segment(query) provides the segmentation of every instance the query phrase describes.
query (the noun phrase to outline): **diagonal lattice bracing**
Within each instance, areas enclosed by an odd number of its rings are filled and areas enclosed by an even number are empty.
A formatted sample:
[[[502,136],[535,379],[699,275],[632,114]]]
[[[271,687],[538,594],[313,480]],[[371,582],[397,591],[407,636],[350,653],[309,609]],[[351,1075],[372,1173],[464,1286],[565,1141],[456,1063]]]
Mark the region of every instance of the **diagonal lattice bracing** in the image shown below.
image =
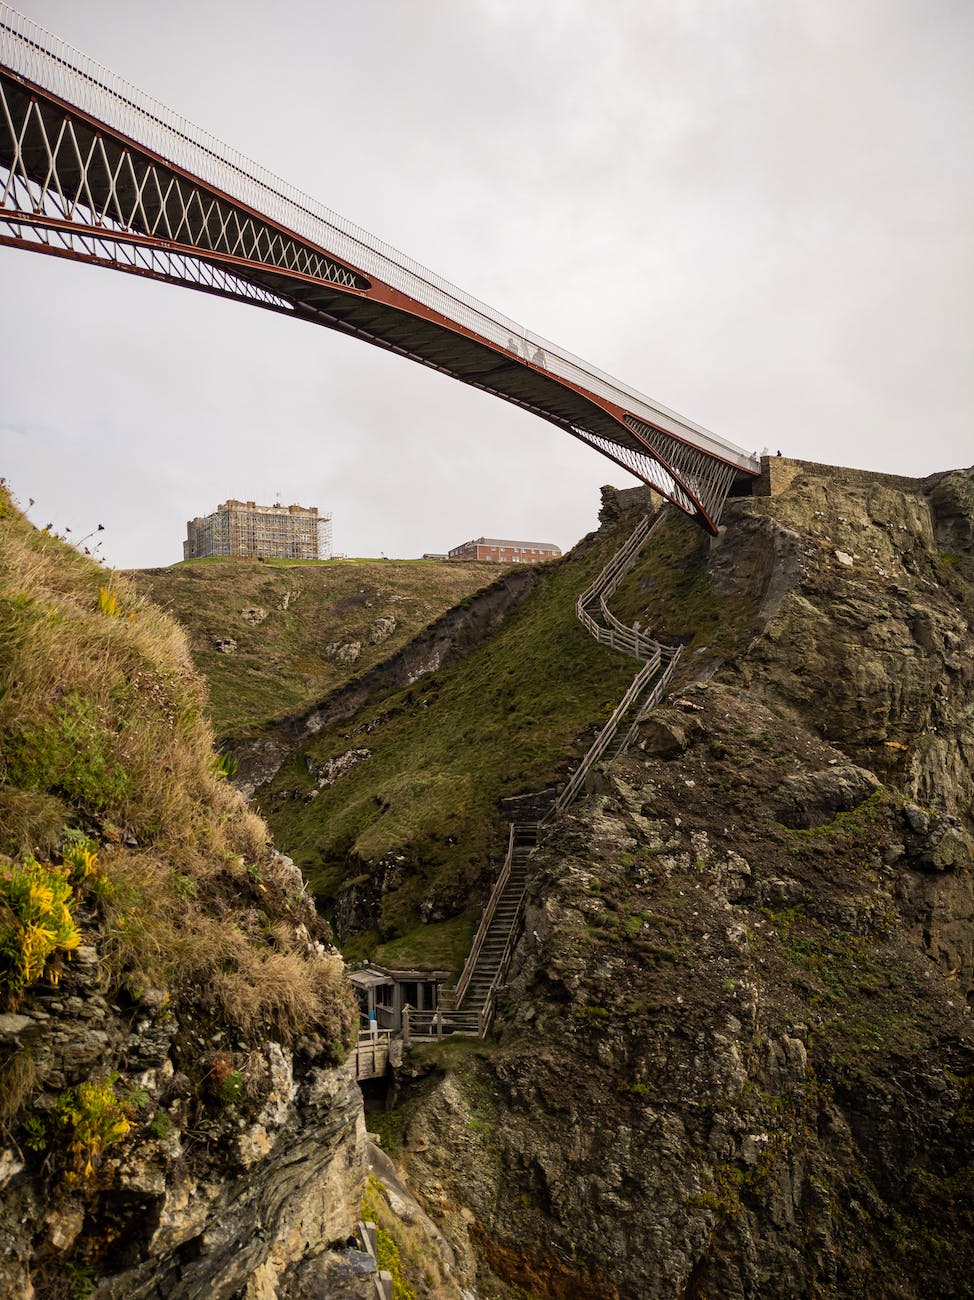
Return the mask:
[[[0,214],[0,245],[30,248],[152,278],[183,285],[276,310],[290,312],[294,310],[293,303],[258,284],[234,274],[232,269],[171,250],[113,239],[111,232],[89,232],[70,227],[48,226],[38,227]]]
[[[633,446],[625,445],[575,425],[571,431],[579,438],[614,460],[691,516],[696,516],[700,513],[697,503],[683,488],[672,473],[646,450],[638,450]]]
[[[673,471],[672,477],[688,490],[714,523],[718,522],[725,500],[735,476],[734,467],[631,416],[625,416],[625,422]]]
[[[731,478],[757,475],[757,458],[654,401],[479,300],[287,183],[0,1],[0,242],[149,275],[298,314],[302,318],[352,335],[490,392],[568,430],[657,489],[712,532]]]
[[[59,106],[27,95],[15,82],[0,77],[0,209],[16,216],[21,238],[28,224],[38,231],[69,223],[78,232],[73,240],[58,236],[64,245],[86,250],[106,235],[117,250],[129,239],[181,254],[184,259],[205,257],[268,268],[353,290],[367,290],[370,281],[344,265],[212,193]],[[142,253],[108,262],[123,269],[146,259]],[[264,291],[236,295],[263,302]],[[196,283],[197,276],[176,276],[182,283]],[[24,241],[45,246],[43,238]]]

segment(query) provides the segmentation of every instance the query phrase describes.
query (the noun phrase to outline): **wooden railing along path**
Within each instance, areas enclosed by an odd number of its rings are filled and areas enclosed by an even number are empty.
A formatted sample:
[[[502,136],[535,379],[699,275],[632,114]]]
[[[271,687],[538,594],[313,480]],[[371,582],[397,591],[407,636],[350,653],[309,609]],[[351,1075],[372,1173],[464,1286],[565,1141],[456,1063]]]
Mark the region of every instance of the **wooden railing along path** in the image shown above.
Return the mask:
[[[359,1080],[384,1076],[388,1066],[392,1034],[391,1030],[378,1030],[374,1033],[369,1030],[361,1030],[349,1063],[354,1065],[355,1079]]]
[[[528,859],[537,844],[543,825],[566,809],[577,798],[595,764],[604,758],[618,756],[634,738],[638,724],[661,698],[673,674],[683,648],[664,645],[636,627],[625,626],[608,608],[608,601],[634,565],[647,540],[663,516],[663,511],[643,516],[631,534],[576,602],[576,614],[582,624],[598,642],[643,662],[641,669],[541,822],[511,822],[506,858],[487,901],[464,968],[451,995],[446,989],[443,1005],[437,1012],[409,1012],[407,1032],[412,1036],[437,1037],[452,1033],[487,1034],[493,1015],[497,992],[504,981],[522,920]]]

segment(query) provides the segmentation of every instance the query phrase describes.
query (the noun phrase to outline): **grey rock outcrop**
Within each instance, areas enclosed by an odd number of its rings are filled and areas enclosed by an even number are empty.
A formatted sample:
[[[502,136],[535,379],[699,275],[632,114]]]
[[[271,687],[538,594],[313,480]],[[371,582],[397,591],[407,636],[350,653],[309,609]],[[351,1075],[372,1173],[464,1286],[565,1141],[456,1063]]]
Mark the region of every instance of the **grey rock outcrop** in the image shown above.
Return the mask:
[[[49,1090],[65,1089],[89,1080],[110,1081],[118,1070],[137,1080],[130,1136],[106,1154],[91,1176],[60,1175],[53,1196],[35,1157],[13,1145],[0,1150],[0,1296],[47,1295],[69,1260],[103,1280],[89,1293],[97,1297],[196,1300],[240,1296],[262,1300],[288,1295],[281,1278],[292,1263],[323,1256],[326,1275],[332,1247],[344,1244],[354,1227],[365,1176],[363,1099],[348,1069],[326,1065],[325,1044],[306,1038],[293,1049],[257,1038],[242,1052],[212,1024],[206,1032],[184,1010],[174,1015],[165,992],[147,988],[134,1006],[108,1000],[100,988],[98,950],[89,944],[67,966],[58,987],[34,986],[19,1012],[0,1015],[0,1050],[7,1061],[18,1052]],[[207,1070],[220,1060],[239,1062],[240,1094],[234,1101],[220,1101],[206,1087]]]
[[[732,502],[705,574],[713,592],[759,610],[748,643],[722,664],[698,655],[705,669],[647,723],[627,756],[604,768],[593,795],[557,825],[533,860],[523,929],[501,1003],[500,1040],[493,1052],[445,1073],[408,1061],[403,1073],[405,1167],[471,1280],[493,1274],[538,1296],[632,1299],[878,1295],[916,1300],[929,1294],[966,1297],[974,1264],[972,1084],[974,1077],[974,661],[973,476],[968,472],[917,485],[806,469],[780,497]]]

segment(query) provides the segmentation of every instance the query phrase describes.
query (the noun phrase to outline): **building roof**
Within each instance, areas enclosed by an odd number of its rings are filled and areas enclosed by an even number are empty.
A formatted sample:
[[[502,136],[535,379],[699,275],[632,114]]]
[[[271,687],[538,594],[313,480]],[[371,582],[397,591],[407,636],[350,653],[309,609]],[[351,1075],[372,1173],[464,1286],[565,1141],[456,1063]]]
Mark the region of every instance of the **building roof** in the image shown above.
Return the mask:
[[[350,971],[349,976],[350,982],[354,985],[365,988],[372,986],[392,985],[394,981],[390,975],[367,969],[367,970]]]
[[[486,545],[507,548],[526,548],[556,550],[560,549],[554,543],[545,542],[489,538],[483,536],[461,544],[465,546],[474,545]]]
[[[440,969],[404,969],[388,968],[373,964],[367,964],[349,972],[349,978],[352,983],[360,987],[386,985],[396,982],[413,981],[444,982],[451,976],[451,971]]]

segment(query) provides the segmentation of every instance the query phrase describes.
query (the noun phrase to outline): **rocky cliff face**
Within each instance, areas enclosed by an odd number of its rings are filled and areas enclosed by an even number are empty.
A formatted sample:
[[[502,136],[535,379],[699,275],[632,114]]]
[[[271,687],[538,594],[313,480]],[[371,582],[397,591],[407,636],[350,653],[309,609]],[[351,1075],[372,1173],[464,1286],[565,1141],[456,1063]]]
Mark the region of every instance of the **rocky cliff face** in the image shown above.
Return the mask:
[[[411,1053],[398,1078],[402,1165],[479,1297],[612,1297],[971,1296],[974,1273],[974,840],[974,473],[955,473],[918,485],[785,462],[767,476],[786,490],[731,503],[717,544],[674,515],[613,601],[619,615],[686,645],[684,674],[626,755],[597,774],[588,797],[552,828],[534,858],[525,921],[493,1041],[437,1044]],[[0,881],[5,907],[52,906],[43,891],[66,889],[72,916],[60,949],[26,981],[29,929],[0,911],[0,1188],[0,1293],[50,1300],[71,1296],[299,1297],[345,1293],[338,1247],[356,1216],[363,1172],[361,1101],[340,1061],[352,1023],[327,939],[292,865],[269,851],[264,827],[218,777],[197,683],[173,628],[52,538],[32,533],[0,495],[0,667]],[[548,575],[548,614],[531,622],[531,600],[504,622],[479,670],[442,683],[304,767],[304,808],[375,770],[383,727],[391,727],[384,778],[397,786],[405,755],[430,749],[431,733],[460,737],[428,760],[431,785],[452,775],[465,743],[484,761],[495,752],[473,727],[470,700],[481,705],[497,752],[538,731],[548,714],[589,719],[620,673],[590,688],[589,643],[564,631],[571,561]],[[606,495],[605,523],[621,541],[627,513],[647,504],[638,492]],[[501,679],[529,647],[530,708]],[[443,870],[443,898],[464,893],[463,877]],[[517,778],[552,765],[530,754]],[[411,813],[418,793],[407,784],[397,802]]]
[[[524,929],[511,972],[498,1044],[469,1059],[413,1059],[400,1113],[406,1166],[483,1295],[532,1294],[563,1297],[970,1296],[974,1261],[974,1039],[969,1002],[974,1001],[974,658],[974,474],[958,473],[912,487],[798,465],[783,495],[731,502],[722,539],[698,565],[699,543],[688,536],[684,591],[707,590],[750,634],[722,663],[698,634],[686,676],[625,758],[606,768],[592,795],[554,828],[535,857]],[[687,610],[661,608],[646,577],[641,590],[618,593],[626,609],[652,608],[654,634],[683,627]]]
[[[230,786],[203,712],[204,693],[178,627],[125,584],[52,535],[32,529],[0,483],[0,1269],[0,1297],[69,1300],[82,1296],[270,1298],[292,1292],[289,1279],[298,1263],[312,1261],[319,1282],[342,1265],[329,1248],[343,1245],[357,1217],[364,1178],[362,1101],[344,1061],[358,1021],[342,963],[293,863],[271,850],[267,829]]]
[[[43,988],[0,1019],[0,1046],[28,1060],[46,1088],[48,1102],[93,1079],[109,1081],[130,1128],[87,1175],[58,1140],[56,1123],[34,1124],[4,1155],[0,1296],[48,1297],[90,1294],[107,1297],[276,1297],[288,1266],[343,1243],[353,1229],[364,1182],[364,1124],[360,1092],[347,1070],[330,1065],[322,1043],[310,1036],[291,1047],[256,1035],[245,1046],[220,1028],[219,1021],[174,1006],[162,990],[146,989],[136,1006],[106,996],[99,974],[98,949],[83,946],[55,990]],[[87,1119],[93,1137],[100,1121],[93,1112]]]

